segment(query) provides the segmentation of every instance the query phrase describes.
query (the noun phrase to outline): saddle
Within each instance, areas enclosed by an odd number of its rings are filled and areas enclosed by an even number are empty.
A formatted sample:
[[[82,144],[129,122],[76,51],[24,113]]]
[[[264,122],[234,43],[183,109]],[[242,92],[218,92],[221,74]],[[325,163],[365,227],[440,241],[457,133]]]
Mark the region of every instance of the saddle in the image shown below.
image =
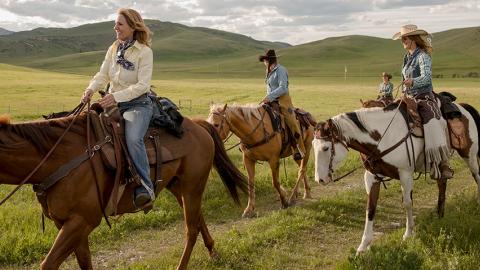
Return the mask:
[[[440,111],[443,118],[446,119],[449,133],[451,147],[458,150],[468,149],[472,143],[469,137],[468,124],[468,119],[460,111],[457,106],[453,102],[457,98],[450,93],[446,92],[442,92],[435,95],[437,102],[440,102]],[[395,110],[398,106],[402,115],[409,126],[414,136],[419,137],[423,137],[423,123],[427,122],[438,114],[431,106],[425,106],[430,109],[425,111],[421,116],[418,110],[418,102],[411,98],[404,96],[383,108],[386,110]],[[422,103],[426,101],[418,101]],[[399,108],[400,101],[401,103]]]
[[[90,111],[91,124],[96,141],[103,141],[107,138],[110,138],[109,143],[100,148],[99,151],[103,162],[106,167],[112,170],[116,170],[116,174],[114,186],[107,207],[107,213],[114,215],[118,213],[116,208],[120,201],[126,201],[130,200],[122,197],[128,194],[131,195],[132,192],[125,192],[127,188],[133,190],[136,186],[140,185],[140,180],[130,160],[126,146],[123,119],[118,111],[119,110],[115,107],[104,112],[99,112],[98,108]],[[154,128],[149,128],[144,138],[149,163],[155,176],[152,180],[155,186],[155,194],[165,187],[166,183],[161,178],[161,165],[170,161],[178,159],[184,156],[188,153],[187,144],[184,143],[182,139],[169,132],[164,129]],[[188,133],[188,129],[182,127],[183,133]]]
[[[285,123],[283,115],[281,114],[280,107],[278,102],[271,102],[261,105],[266,111],[269,114],[274,132],[278,132],[282,134],[282,154],[291,146],[295,147],[294,143],[295,140],[291,132],[288,127]],[[296,118],[300,125],[301,131],[304,132],[311,126],[315,127],[317,123],[313,116],[308,112],[304,110],[299,108],[295,108],[294,110]]]

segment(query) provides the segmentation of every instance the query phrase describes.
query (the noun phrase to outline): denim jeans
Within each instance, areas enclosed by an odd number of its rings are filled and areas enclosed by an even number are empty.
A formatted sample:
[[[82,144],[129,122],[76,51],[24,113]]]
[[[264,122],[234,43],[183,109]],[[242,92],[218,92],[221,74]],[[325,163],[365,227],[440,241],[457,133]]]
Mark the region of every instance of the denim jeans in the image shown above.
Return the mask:
[[[128,151],[135,167],[139,175],[145,183],[151,189],[153,189],[153,185],[150,179],[150,169],[144,141],[144,137],[147,132],[153,111],[152,101],[146,94],[127,102],[122,102],[118,104],[119,110],[125,121],[125,135]]]

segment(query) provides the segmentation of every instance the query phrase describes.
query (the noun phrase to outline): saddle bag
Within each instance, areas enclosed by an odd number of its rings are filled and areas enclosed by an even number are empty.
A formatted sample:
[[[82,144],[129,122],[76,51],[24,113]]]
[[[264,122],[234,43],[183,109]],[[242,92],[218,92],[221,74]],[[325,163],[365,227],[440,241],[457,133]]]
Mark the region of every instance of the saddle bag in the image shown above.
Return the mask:
[[[168,132],[180,139],[185,131],[182,129],[183,117],[178,110],[180,109],[169,99],[164,97],[157,97],[153,95],[148,96],[152,99],[153,104],[153,113],[152,118],[150,123],[150,127],[160,128],[164,128]]]

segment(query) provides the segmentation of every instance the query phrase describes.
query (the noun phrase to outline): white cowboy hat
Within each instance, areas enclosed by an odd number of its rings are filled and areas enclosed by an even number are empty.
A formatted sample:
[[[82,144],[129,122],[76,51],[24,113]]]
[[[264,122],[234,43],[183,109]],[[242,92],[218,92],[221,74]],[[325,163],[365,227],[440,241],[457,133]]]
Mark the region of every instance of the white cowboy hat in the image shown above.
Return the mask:
[[[419,35],[422,36],[424,35],[431,36],[429,33],[424,30],[420,29],[415,25],[411,24],[409,24],[401,27],[400,32],[396,33],[392,38],[394,39],[392,40],[397,40],[405,36]]]

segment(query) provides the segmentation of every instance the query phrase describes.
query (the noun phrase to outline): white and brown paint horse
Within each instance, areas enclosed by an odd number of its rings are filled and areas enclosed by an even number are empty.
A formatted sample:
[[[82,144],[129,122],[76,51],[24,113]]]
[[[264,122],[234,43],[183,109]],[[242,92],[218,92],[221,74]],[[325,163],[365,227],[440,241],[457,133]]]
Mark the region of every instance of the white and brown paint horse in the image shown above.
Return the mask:
[[[364,180],[368,198],[365,226],[361,243],[357,249],[357,253],[365,251],[373,240],[373,224],[380,187],[380,178],[387,177],[400,180],[403,194],[403,205],[406,210],[406,230],[402,238],[405,239],[412,235],[414,226],[412,207],[413,173],[419,171],[424,171],[422,152],[424,147],[424,138],[411,137],[407,136],[409,132],[407,125],[401,113],[381,108],[364,108],[352,112],[340,114],[324,122],[318,124],[315,130],[315,137],[312,143],[315,157],[315,181],[326,183],[333,181],[332,176],[333,172],[347,155],[348,147],[360,152],[365,168]],[[467,164],[477,184],[477,200],[480,205],[479,144],[479,138],[480,116],[474,108],[466,104],[458,107],[468,120],[468,126],[469,136],[472,142],[469,148],[462,151],[456,150]],[[446,181],[437,181],[441,193],[445,191]],[[441,198],[441,194],[439,194],[439,207]],[[387,130],[387,127],[391,120],[391,125]]]
[[[303,138],[307,153],[303,159],[296,162],[299,167],[297,181],[288,200],[286,193],[279,181],[279,163],[280,159],[292,155],[291,147],[282,147],[282,137],[280,133],[273,131],[272,123],[269,115],[263,107],[257,105],[233,106],[224,105],[212,105],[210,109],[210,113],[207,121],[215,127],[224,141],[232,132],[241,140],[240,147],[243,154],[243,162],[248,174],[249,190],[248,204],[243,214],[243,217],[252,217],[256,215],[255,210],[255,165],[257,161],[267,161],[270,165],[272,177],[272,183],[279,195],[282,207],[285,208],[295,203],[298,188],[300,181],[303,181],[304,189],[304,194],[303,198],[311,198],[311,193],[306,173],[313,136],[313,125],[303,131]]]

